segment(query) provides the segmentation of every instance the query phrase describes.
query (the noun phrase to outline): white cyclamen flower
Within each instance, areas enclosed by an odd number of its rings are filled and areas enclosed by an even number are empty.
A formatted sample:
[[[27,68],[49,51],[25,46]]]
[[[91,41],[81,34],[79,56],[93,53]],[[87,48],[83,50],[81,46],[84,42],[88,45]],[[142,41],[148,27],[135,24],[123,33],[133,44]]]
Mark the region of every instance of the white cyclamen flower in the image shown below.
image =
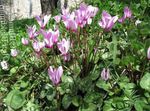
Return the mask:
[[[8,63],[5,61],[3,61],[0,63],[3,70],[7,70],[8,68]]]
[[[11,56],[16,57],[18,55],[18,51],[15,49],[11,49]]]

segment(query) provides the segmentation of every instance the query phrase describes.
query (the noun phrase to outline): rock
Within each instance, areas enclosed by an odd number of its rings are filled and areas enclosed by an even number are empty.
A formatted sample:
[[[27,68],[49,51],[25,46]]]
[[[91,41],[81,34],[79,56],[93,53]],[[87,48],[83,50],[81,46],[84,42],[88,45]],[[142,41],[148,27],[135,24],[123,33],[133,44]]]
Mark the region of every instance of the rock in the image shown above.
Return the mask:
[[[70,8],[75,8],[84,0],[60,0],[61,8],[62,9],[63,8],[67,8],[72,9]]]
[[[27,18],[31,18],[37,15],[41,14],[41,5],[40,0],[13,0],[12,5],[10,6],[6,6],[10,8],[7,8],[7,10],[10,14],[11,17],[12,15],[11,19],[18,19]]]
[[[60,13],[61,11],[61,9],[64,8],[68,8],[70,9],[75,8],[84,0],[9,0],[11,1],[10,3],[6,3],[4,4],[6,8],[5,9],[7,13],[5,13],[9,16],[9,20],[19,19],[26,18],[31,18],[37,15],[39,15],[43,13],[44,14],[48,14],[53,13],[56,9],[57,7]],[[42,9],[41,7],[42,5]]]

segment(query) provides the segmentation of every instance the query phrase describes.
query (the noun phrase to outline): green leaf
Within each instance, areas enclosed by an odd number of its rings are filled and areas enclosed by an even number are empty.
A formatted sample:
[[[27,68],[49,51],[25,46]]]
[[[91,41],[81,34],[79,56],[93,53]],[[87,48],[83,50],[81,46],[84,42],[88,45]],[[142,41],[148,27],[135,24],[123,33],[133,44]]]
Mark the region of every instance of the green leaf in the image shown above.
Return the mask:
[[[73,83],[73,80],[71,76],[69,76],[63,75],[62,78],[62,82],[65,82],[70,84]]]
[[[77,107],[79,106],[80,98],[78,96],[74,96],[72,100],[72,104]]]
[[[150,92],[150,73],[146,73],[142,78],[140,82],[140,86],[144,89]]]
[[[134,106],[136,110],[137,111],[143,111],[142,103],[144,103],[142,101],[138,100],[136,102],[135,100]]]
[[[104,102],[103,111],[115,111],[115,110],[112,106],[112,102],[114,101],[110,100],[108,102],[108,100]]]
[[[25,97],[23,93],[18,90],[12,90],[7,96],[5,102],[7,105],[16,110],[17,109],[21,108],[24,104],[26,100],[25,101]]]
[[[65,109],[67,109],[70,105],[72,101],[72,100],[71,96],[65,94],[62,100],[62,104]]]
[[[109,91],[109,90],[111,87],[110,83],[108,83],[105,81],[101,79],[99,79],[96,84],[96,86],[105,90],[105,91]]]
[[[100,72],[98,67],[97,69],[95,69],[91,72],[90,77],[93,81],[97,79],[100,75]]]
[[[117,60],[116,62],[117,50],[117,40],[116,36],[114,36],[112,37],[113,41],[112,40],[113,44],[113,53],[112,51],[113,57],[113,63],[115,64],[119,62]]]
[[[13,67],[12,69],[11,67],[10,74],[15,74],[17,71],[18,67]]]
[[[84,103],[79,109],[79,111],[96,111],[97,107],[96,105],[92,103],[89,103],[85,105]]]
[[[43,89],[40,94],[40,98],[44,98],[46,95],[46,93]]]
[[[20,87],[23,88],[27,88],[29,86],[29,82],[21,81],[19,82],[21,82]]]

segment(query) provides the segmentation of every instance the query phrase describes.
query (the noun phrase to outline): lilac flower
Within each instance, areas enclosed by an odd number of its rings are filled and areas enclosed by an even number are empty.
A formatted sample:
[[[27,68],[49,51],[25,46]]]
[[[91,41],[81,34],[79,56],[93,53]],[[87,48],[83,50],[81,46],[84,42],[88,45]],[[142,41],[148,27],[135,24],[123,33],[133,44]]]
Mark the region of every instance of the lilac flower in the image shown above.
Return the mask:
[[[55,19],[56,23],[59,23],[61,19],[61,16],[59,15],[55,16],[54,17],[54,21]]]
[[[29,43],[28,39],[24,38],[22,38],[21,41],[23,45],[28,45]]]
[[[147,57],[149,61],[150,59],[150,46],[147,51]]]
[[[126,20],[124,19],[131,18],[132,17],[132,13],[130,9],[127,7],[125,7],[124,10],[124,14],[122,18],[121,18],[117,20],[122,23]]]
[[[56,86],[60,83],[61,77],[63,73],[63,69],[62,66],[59,66],[58,69],[54,69],[50,66],[48,70],[48,72],[50,79],[55,86]]]
[[[2,61],[1,64],[2,69],[4,70],[8,70],[8,63],[6,61]]]
[[[118,19],[118,17],[116,16],[113,17],[105,11],[103,11],[102,14],[102,19],[103,20],[99,21],[99,25],[106,31],[110,31],[114,25],[115,23]]]
[[[35,17],[38,23],[42,29],[44,29],[49,20],[51,16],[52,15],[47,16],[49,15],[45,15],[44,17],[37,16]]]
[[[101,78],[106,81],[107,80],[111,77],[110,76],[109,69],[106,69],[104,67],[101,73]]]
[[[34,41],[32,45],[34,50],[35,50],[36,53],[38,53],[45,47],[45,43],[43,42]]]
[[[11,56],[16,57],[18,55],[18,51],[15,49],[11,49]]]
[[[35,25],[32,27],[28,27],[27,32],[29,36],[30,39],[32,39],[38,35],[38,33],[36,31],[36,26]]]

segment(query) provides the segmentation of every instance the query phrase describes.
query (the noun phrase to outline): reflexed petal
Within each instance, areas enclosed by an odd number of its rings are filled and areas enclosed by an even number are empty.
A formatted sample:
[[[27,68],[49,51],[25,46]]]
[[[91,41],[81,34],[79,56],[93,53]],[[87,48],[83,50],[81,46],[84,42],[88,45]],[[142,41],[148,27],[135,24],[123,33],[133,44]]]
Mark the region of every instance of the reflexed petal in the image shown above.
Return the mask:
[[[59,30],[55,30],[57,31],[54,31],[52,35],[53,41],[55,44],[58,40],[59,34]]]
[[[80,10],[86,10],[87,6],[85,3],[81,3],[80,6]]]
[[[44,23],[43,21],[43,27],[45,27],[49,20],[51,16],[52,15],[45,15],[43,19]]]
[[[90,17],[87,21],[87,24],[91,24],[92,23],[92,19]]]
[[[63,73],[63,69],[62,66],[59,66],[58,70],[57,68],[56,77],[57,83],[61,82],[60,81],[60,79]]]
[[[99,23],[97,23],[101,26],[99,27],[105,28],[106,26],[105,22],[103,21],[99,21]]]
[[[70,46],[70,40],[62,39],[62,41],[57,43],[58,48],[62,55],[66,55],[68,53]]]
[[[61,19],[61,17],[62,16],[58,15],[54,17],[54,20],[57,22],[55,23],[59,23]]]
[[[36,16],[35,18],[40,26],[42,26],[42,20],[40,16]]]
[[[48,70],[48,73],[50,78],[54,85],[55,83],[55,74],[53,68],[50,66]]]
[[[102,18],[109,19],[111,19],[112,18],[110,14],[105,11],[103,11],[102,14]]]
[[[23,45],[28,45],[29,43],[28,39],[24,38],[22,38],[21,41]]]
[[[127,7],[125,7],[124,10],[124,14],[125,18],[131,18],[132,13],[130,9]]]
[[[104,67],[101,73],[101,78],[106,81],[107,80],[110,78],[109,69],[106,69]]]
[[[123,23],[125,19],[123,15],[123,17],[117,20],[121,23]]]
[[[112,17],[109,21],[107,25],[107,29],[110,30],[111,30],[114,25],[114,23],[119,19],[117,18],[119,17],[116,16]]]

